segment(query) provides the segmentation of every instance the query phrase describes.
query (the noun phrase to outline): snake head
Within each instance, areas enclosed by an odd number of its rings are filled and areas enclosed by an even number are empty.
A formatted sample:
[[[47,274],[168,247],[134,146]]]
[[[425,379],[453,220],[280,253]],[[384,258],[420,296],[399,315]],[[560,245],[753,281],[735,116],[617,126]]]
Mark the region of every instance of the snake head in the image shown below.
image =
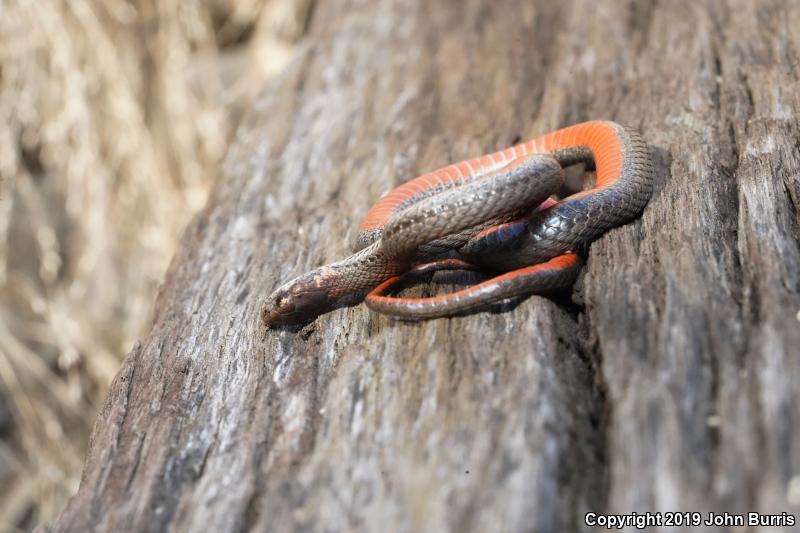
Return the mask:
[[[314,279],[304,275],[280,287],[269,296],[263,312],[263,319],[268,327],[297,325],[305,323],[330,309],[331,302],[327,290],[316,283]]]

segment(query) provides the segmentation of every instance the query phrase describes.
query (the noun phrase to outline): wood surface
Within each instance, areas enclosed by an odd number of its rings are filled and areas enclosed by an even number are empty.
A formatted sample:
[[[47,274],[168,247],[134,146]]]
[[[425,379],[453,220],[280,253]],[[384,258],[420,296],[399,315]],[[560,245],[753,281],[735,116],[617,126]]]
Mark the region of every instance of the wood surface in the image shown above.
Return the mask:
[[[800,518],[800,128],[796,117],[799,106],[800,3],[789,0],[672,1],[514,0],[330,0],[316,4],[306,42],[287,71],[267,87],[237,134],[208,205],[188,228],[158,297],[151,333],[126,357],[94,429],[80,487],[50,531],[584,531],[584,514],[668,511],[793,513]],[[612,119],[639,130],[650,145],[656,165],[656,192],[640,220],[609,232],[594,243],[576,287],[557,298],[532,297],[508,310],[412,324],[395,322],[359,306],[336,310],[298,332],[265,330],[259,314],[265,298],[279,282],[348,254],[361,217],[383,192],[425,171],[588,119]]]

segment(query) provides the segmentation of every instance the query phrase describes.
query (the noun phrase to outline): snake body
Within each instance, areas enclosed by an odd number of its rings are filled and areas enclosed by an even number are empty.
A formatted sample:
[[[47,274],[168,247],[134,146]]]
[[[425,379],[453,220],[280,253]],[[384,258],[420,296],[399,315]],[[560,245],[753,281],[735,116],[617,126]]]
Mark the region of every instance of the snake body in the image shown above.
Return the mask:
[[[342,297],[372,289],[365,302],[371,309],[398,317],[427,318],[469,310],[504,299],[571,285],[580,267],[579,251],[599,235],[638,216],[652,195],[652,165],[646,145],[636,132],[612,122],[594,121],[571,126],[495,153],[456,163],[417,177],[389,192],[370,209],[361,225],[353,256],[317,269],[280,286],[269,298],[263,314],[268,326],[302,323],[332,308]],[[456,292],[429,298],[401,298],[385,296],[402,273],[410,270],[422,271],[445,268],[472,268],[500,273],[496,277]],[[547,198],[561,186],[564,167],[579,163],[595,166],[595,186],[556,202]]]

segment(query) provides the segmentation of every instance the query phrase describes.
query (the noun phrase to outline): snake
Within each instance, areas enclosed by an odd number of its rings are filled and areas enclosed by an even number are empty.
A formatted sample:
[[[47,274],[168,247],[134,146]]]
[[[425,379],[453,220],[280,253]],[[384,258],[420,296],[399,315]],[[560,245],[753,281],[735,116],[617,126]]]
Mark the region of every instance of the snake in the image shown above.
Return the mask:
[[[320,267],[280,285],[267,299],[262,315],[267,326],[274,327],[306,323],[335,308],[342,299],[367,292],[365,303],[372,310],[398,318],[421,319],[456,315],[509,299],[563,288],[573,284],[581,267],[583,251],[598,236],[639,216],[651,198],[653,187],[653,165],[646,143],[636,131],[611,121],[592,121],[573,125],[493,153],[449,165],[421,175],[388,192],[371,207],[361,223],[352,256]],[[438,270],[476,270],[493,274],[489,279],[451,293],[424,298],[405,298],[388,295],[405,275],[432,272]],[[596,172],[593,186],[557,201],[551,197],[563,184],[564,168],[581,163]]]

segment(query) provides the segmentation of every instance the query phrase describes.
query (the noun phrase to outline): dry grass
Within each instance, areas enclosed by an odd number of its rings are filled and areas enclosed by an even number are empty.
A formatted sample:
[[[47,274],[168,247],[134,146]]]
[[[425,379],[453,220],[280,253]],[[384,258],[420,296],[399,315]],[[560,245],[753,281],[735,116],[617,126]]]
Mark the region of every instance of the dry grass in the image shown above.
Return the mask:
[[[124,355],[148,327],[154,295],[185,223],[203,204],[236,121],[266,79],[282,67],[305,28],[312,0],[136,0],[0,0],[0,530],[26,529],[54,517],[77,487],[83,455],[94,415]]]

